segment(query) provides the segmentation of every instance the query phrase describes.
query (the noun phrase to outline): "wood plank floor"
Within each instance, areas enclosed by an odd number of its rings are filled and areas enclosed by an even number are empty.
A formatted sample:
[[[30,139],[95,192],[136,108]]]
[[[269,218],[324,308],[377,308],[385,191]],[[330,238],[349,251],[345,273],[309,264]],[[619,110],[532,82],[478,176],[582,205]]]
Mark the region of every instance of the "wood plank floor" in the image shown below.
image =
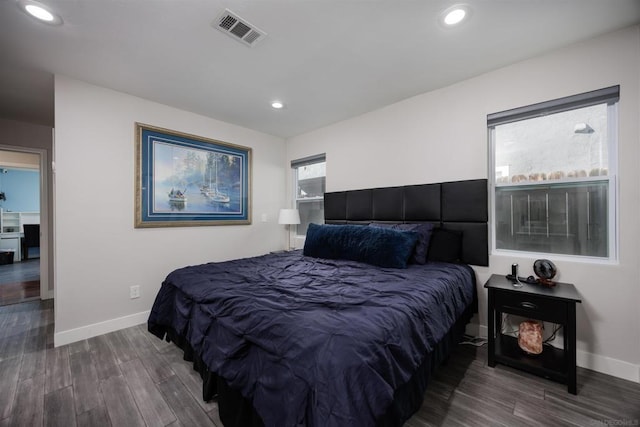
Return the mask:
[[[0,284],[26,281],[39,280],[40,276],[40,259],[30,259],[19,262],[15,262],[11,264],[6,264],[0,265]]]
[[[16,263],[0,265],[0,306],[19,303],[39,299],[40,295],[40,270],[39,259],[31,259]]]
[[[0,284],[0,306],[18,303],[40,299],[40,280],[35,280],[31,281]]]
[[[188,362],[183,361],[179,349],[150,335],[142,325],[53,349],[53,305],[51,301],[35,301],[0,307],[0,426],[170,426],[222,426],[217,414],[217,403],[201,401],[201,381]],[[486,367],[486,349],[460,345],[447,363],[433,378],[421,409],[406,423],[405,427],[447,426],[584,426],[638,425],[640,418],[640,385],[583,369],[578,370],[578,396],[568,395],[565,386],[498,365],[495,369]]]

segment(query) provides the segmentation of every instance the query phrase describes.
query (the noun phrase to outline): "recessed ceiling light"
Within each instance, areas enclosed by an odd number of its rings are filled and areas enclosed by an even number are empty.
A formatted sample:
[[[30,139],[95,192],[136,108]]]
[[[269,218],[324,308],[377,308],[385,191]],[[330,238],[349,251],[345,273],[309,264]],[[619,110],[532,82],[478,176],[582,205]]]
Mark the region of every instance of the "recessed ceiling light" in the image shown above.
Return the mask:
[[[454,26],[460,23],[464,20],[469,17],[470,11],[469,7],[465,5],[454,5],[444,11],[441,15],[441,22],[445,27],[449,27]]]
[[[454,9],[445,16],[444,20],[445,24],[450,25],[454,25],[462,21],[466,15],[466,11],[463,9]]]
[[[62,25],[62,18],[51,10],[51,9],[44,5],[35,1],[29,0],[21,0],[17,3],[21,10],[22,10],[29,15],[37,19],[42,22],[52,25]]]
[[[271,104],[271,106],[275,109],[281,109],[285,106],[284,105],[282,102],[278,101],[273,101]]]

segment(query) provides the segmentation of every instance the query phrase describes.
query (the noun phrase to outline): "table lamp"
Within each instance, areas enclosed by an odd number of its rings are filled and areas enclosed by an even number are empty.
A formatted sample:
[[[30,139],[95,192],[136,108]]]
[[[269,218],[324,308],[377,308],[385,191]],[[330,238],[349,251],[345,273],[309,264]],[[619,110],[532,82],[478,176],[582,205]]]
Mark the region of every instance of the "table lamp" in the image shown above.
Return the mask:
[[[288,251],[292,250],[291,249],[290,230],[290,226],[293,225],[300,224],[300,218],[299,213],[297,209],[281,209],[279,213],[278,223],[282,225],[286,225],[289,232],[288,237]]]

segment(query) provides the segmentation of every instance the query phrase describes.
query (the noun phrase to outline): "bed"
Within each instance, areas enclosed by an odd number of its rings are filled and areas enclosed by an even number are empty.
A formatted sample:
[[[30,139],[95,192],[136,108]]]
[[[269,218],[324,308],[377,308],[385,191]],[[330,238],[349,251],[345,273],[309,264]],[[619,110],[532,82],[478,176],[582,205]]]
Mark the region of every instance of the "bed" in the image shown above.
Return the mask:
[[[419,241],[419,232],[388,230],[402,224],[433,224],[430,246],[431,260],[423,264],[409,263],[404,267],[377,265],[336,255],[313,256],[313,243],[305,244],[304,250],[182,268],[169,273],[156,298],[148,323],[150,332],[179,346],[203,379],[203,398],[207,401],[217,395],[220,417],[226,426],[343,426],[400,425],[419,408],[431,373],[448,356],[477,307],[475,275],[469,264],[487,265],[487,180],[474,180],[444,183],[325,193],[325,225],[309,232],[341,232],[348,230],[383,237],[382,241]],[[444,249],[445,259],[438,259],[435,241]],[[451,256],[451,236],[459,245]],[[326,250],[327,241],[320,241],[319,249]],[[314,243],[316,234],[306,239]],[[388,262],[384,256],[377,264]]]

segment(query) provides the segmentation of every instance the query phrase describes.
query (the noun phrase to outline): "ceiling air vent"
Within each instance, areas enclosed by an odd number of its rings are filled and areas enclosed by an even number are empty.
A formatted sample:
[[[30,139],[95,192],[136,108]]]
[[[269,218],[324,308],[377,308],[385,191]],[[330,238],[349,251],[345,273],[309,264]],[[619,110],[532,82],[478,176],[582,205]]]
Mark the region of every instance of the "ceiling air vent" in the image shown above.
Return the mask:
[[[266,33],[235,14],[227,9],[211,24],[224,33],[248,46],[253,46],[265,37],[266,37]]]

